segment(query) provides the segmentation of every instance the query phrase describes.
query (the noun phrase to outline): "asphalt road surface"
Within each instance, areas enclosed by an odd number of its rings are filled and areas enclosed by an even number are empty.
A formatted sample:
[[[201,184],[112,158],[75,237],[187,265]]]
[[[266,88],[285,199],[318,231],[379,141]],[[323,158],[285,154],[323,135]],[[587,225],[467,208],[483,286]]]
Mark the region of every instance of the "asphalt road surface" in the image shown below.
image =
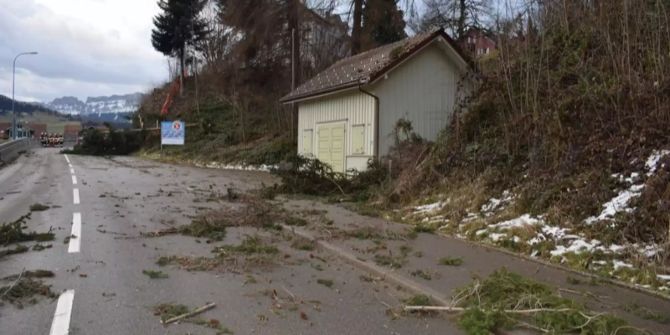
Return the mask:
[[[273,181],[266,173],[202,169],[160,164],[127,157],[110,159],[99,157],[61,155],[57,149],[39,148],[0,170],[0,222],[10,222],[30,212],[30,205],[40,203],[51,207],[45,211],[33,211],[26,223],[30,231],[55,232],[55,240],[40,244],[51,247],[40,251],[32,250],[34,242],[26,243],[30,251],[0,258],[0,278],[30,270],[42,269],[52,271],[56,276],[43,279],[55,294],[54,298],[40,297],[20,308],[7,302],[0,306],[0,333],[4,335],[22,334],[215,334],[226,328],[238,334],[460,334],[455,323],[446,318],[399,315],[393,311],[410,293],[383,282],[363,280],[365,274],[325,252],[300,250],[288,247],[289,243],[267,229],[243,227],[228,229],[224,241],[209,243],[203,239],[175,234],[149,238],[145,234],[189,223],[201,212],[235,204],[226,201],[229,188],[241,193]],[[184,265],[157,266],[160,256],[197,257],[211,258],[214,246],[238,243],[248,235],[257,235],[276,242],[280,254],[269,261],[232,263],[209,271],[187,271]],[[197,317],[213,327],[191,322],[162,325],[153,308],[160,304],[183,304],[193,309],[209,302],[217,306]],[[169,278],[153,279],[142,273],[146,270],[163,271]],[[10,285],[12,280],[3,280],[0,286]]]

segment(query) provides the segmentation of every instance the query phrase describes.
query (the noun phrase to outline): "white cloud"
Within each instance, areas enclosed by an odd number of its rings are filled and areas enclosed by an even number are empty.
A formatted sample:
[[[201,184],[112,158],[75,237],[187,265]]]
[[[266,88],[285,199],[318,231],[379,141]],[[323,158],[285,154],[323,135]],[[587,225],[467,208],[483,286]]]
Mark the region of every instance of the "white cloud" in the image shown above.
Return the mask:
[[[45,101],[65,95],[72,95],[80,97],[128,93],[145,90],[167,79],[167,72],[163,56],[154,50],[150,42],[152,19],[159,10],[154,0],[0,0],[0,57],[0,94],[11,95],[11,66],[14,55],[19,52],[36,50],[40,55],[23,57],[17,64],[17,98],[21,97]]]

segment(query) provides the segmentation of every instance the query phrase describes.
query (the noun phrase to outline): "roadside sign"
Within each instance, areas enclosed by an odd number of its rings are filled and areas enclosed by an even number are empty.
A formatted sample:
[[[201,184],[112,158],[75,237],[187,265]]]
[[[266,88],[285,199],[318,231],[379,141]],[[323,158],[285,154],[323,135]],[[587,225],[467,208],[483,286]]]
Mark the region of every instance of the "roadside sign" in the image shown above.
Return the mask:
[[[184,145],[185,139],[185,122],[177,120],[175,121],[165,121],[161,122],[161,145]]]

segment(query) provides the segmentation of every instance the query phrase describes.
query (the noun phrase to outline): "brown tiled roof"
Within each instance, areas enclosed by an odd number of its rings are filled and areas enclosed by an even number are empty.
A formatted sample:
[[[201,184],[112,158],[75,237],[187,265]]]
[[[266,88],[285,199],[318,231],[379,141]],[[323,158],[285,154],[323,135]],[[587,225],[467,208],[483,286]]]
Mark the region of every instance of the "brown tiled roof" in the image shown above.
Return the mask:
[[[452,47],[465,59],[453,40],[442,29],[438,29],[433,31],[424,33],[373,49],[364,52],[338,61],[325,70],[306,81],[280,100],[285,103],[360,85],[370,83],[390,69],[438,36],[443,36]]]

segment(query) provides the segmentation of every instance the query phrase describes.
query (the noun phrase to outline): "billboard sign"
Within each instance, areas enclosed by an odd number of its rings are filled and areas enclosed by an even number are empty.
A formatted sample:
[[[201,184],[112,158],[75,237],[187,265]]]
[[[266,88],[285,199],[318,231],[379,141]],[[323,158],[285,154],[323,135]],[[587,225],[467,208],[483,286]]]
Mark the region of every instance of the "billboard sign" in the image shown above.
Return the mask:
[[[161,122],[161,145],[184,145],[185,139],[185,123],[181,121],[177,120],[175,121],[165,121]]]

